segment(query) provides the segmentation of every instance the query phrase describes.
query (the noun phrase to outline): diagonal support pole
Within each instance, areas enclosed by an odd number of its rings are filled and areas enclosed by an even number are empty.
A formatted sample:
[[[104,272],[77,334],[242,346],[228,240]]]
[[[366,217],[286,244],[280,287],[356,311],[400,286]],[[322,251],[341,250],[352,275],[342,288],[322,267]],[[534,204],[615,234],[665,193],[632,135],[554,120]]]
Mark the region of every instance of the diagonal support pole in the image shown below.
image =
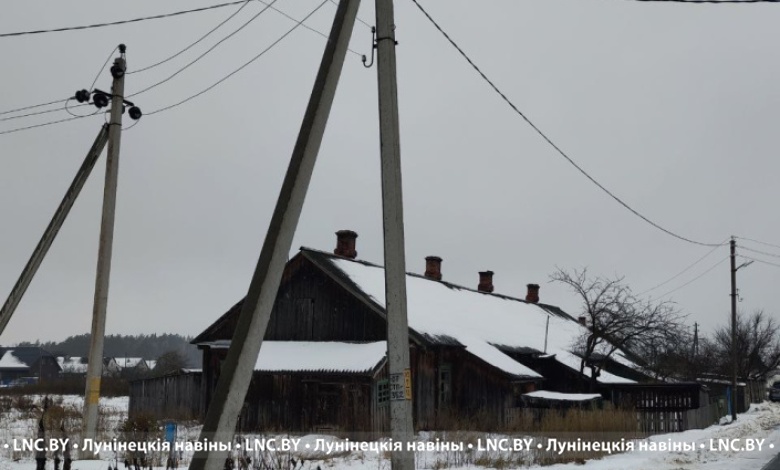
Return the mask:
[[[57,235],[88,178],[108,140],[108,125],[103,125],[77,173],[46,229],[5,302],[0,310],[0,334],[1,336],[14,313]]]
[[[238,417],[242,408],[270,317],[304,201],[335,94],[358,9],[360,0],[341,0],[339,4],[299,134],[249,289],[242,308],[228,354],[221,372],[214,395],[209,405],[200,437],[200,441],[227,445],[232,441]],[[207,447],[207,450],[196,453],[190,465],[190,470],[220,470],[224,464],[228,449]]]

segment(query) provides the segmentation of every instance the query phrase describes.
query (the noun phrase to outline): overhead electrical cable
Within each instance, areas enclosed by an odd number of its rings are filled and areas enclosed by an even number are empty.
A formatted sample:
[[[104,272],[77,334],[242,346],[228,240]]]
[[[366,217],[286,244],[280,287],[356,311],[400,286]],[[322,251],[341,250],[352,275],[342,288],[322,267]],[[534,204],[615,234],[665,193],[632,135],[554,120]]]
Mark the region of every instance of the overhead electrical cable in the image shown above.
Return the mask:
[[[517,114],[562,157],[589,180],[623,207],[647,223],[670,236],[695,245],[715,247],[723,245],[721,244],[703,242],[682,236],[664,227],[650,219],[621,199],[600,183],[580,166],[556,144],[519,109],[472,60],[416,0],[412,0],[421,12],[470,65],[485,81],[509,106]]]
[[[370,28],[373,26],[358,16],[356,19],[358,22],[369,28]],[[335,0],[329,0],[330,2],[331,3],[337,7],[338,7],[338,2]]]
[[[657,289],[663,286],[676,279],[697,265],[702,261],[708,257],[723,245],[719,245],[714,247],[704,255],[675,275],[665,281],[635,295],[640,296]]]
[[[147,116],[163,112],[176,107],[200,96],[213,89],[234,75],[239,72],[258,59],[273,48],[300,26],[326,4],[329,0],[325,0],[308,14],[300,21],[296,20],[296,24],[276,40],[263,50],[251,59],[216,82],[204,89],[178,102],[150,112],[144,114]]]
[[[60,32],[82,30],[113,26],[126,24],[150,20],[174,17],[191,13],[200,12],[227,7],[244,3],[246,0],[235,1],[198,8],[142,17],[124,20],[84,25],[27,31],[8,33],[0,33],[0,38],[39,34]]]
[[[60,99],[44,103],[36,104],[8,110],[0,112],[0,115],[5,115],[37,108],[51,105],[56,104],[62,104],[67,99],[65,98]]]
[[[208,87],[178,102],[153,111],[144,113],[147,116],[163,112],[178,106],[194,99],[210,91],[257,60],[272,49],[299,27],[306,27],[305,22],[326,4],[329,0],[323,0],[321,3],[300,20],[290,17],[296,24],[284,33],[276,40],[258,54],[242,65]],[[51,125],[62,123],[92,116],[93,115],[85,115],[83,116],[75,116],[67,118],[24,127],[12,129],[4,131],[0,131],[0,135],[8,134]]]
[[[163,64],[177,57],[190,49],[205,39],[226,23],[229,21],[242,11],[252,0],[244,0],[238,9],[210,30],[196,40],[174,54],[156,63],[126,72],[128,75],[145,71]]]
[[[126,98],[132,97],[146,92],[156,87],[169,81],[185,70],[196,63],[204,57],[250,24],[270,8],[270,7],[279,0],[273,0],[248,20],[232,32],[224,37],[204,52],[188,63],[166,78],[146,87],[141,90],[127,95]]]
[[[776,258],[780,258],[780,255],[771,253],[764,251],[752,249],[743,245],[739,245],[739,249],[762,255],[768,256]]]
[[[764,260],[748,256],[742,255],[738,255],[739,257],[752,261],[758,262],[764,264],[773,266],[778,267],[780,267],[780,264],[771,262]]]
[[[736,240],[737,239],[755,243],[766,246],[780,249],[780,245],[764,242],[758,240],[742,237],[735,236]]]
[[[94,114],[87,115],[78,115],[66,118],[23,127],[19,128],[9,129],[11,130],[0,131],[0,135],[10,134],[13,133],[47,126],[66,122],[89,117],[94,116]]]
[[[723,263],[730,258],[727,256],[719,261],[714,265],[709,268],[705,271],[700,274],[682,285],[658,297],[660,299],[665,297],[689,285],[707,274]]]

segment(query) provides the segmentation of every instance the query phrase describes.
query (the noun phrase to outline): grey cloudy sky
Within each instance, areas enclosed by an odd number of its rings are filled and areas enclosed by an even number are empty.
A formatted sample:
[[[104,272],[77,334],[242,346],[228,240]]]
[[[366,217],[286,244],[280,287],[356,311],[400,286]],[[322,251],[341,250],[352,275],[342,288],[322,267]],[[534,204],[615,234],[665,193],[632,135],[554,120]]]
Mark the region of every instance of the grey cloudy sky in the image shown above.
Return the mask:
[[[681,5],[612,0],[426,0],[422,3],[524,112],[599,181],[650,218],[685,237],[719,243],[732,234],[779,244],[777,209],[778,139],[780,5]],[[673,276],[710,250],[671,238],[626,211],[573,169],[508,108],[466,64],[408,0],[396,0],[398,68],[408,270],[422,273],[426,254],[442,256],[444,279],[475,288],[480,270],[494,270],[496,292],[523,297],[526,282],[541,283],[541,299],[576,313],[578,300],[564,288],[547,282],[555,268],[589,267],[594,274],[623,275],[635,291],[643,291]],[[300,28],[265,56],[212,91],[170,111],[147,117],[123,135],[107,333],[198,333],[246,292],[324,48],[324,38]],[[332,251],[337,229],[357,230],[359,258],[382,262],[380,178],[375,69],[365,69],[357,56],[349,53],[294,244]],[[70,96],[76,89],[87,88],[111,49],[125,42],[129,70],[154,63],[183,48],[234,11],[234,7],[117,27],[0,39],[3,64],[0,111]],[[3,222],[0,248],[0,296],[6,297],[94,138],[103,120],[102,116],[0,136],[0,212]],[[37,339],[61,339],[90,329],[104,169],[102,158],[0,343]],[[208,86],[262,50],[294,23],[270,11],[171,81],[133,99],[146,113],[180,100]],[[124,19],[211,4],[204,0],[93,2],[9,2],[0,18],[0,33]],[[669,297],[708,332],[729,316],[729,274],[727,262]],[[778,319],[778,267],[756,263],[739,273],[742,310],[765,309]],[[197,47],[172,62],[126,78],[129,93],[165,78],[263,7],[253,1],[231,22]],[[683,285],[728,255],[724,246],[685,274],[651,293],[657,296]],[[276,6],[299,19],[319,4],[319,0],[278,0]],[[62,112],[0,123],[0,131],[68,116]],[[362,54],[370,50],[370,29],[357,23],[351,47]],[[307,24],[327,32],[336,7],[327,3]],[[374,2],[364,0],[359,16],[373,24]],[[108,90],[111,76],[104,71],[96,86]],[[747,243],[748,247],[780,254],[780,249]]]

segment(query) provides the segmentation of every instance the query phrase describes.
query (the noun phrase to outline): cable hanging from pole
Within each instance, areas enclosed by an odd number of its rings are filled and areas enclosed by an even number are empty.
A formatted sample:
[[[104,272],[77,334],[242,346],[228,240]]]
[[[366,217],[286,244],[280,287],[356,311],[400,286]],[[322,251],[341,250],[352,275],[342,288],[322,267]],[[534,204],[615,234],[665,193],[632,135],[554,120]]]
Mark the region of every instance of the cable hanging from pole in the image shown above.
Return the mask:
[[[277,45],[306,21],[326,4],[329,0],[324,0],[301,20],[295,22],[297,23],[276,40],[255,56],[216,82],[202,90],[176,103],[146,113],[147,116],[157,114],[179,106],[204,94],[210,91],[257,60]]]
[[[83,30],[113,26],[158,19],[174,17],[191,13],[200,12],[237,5],[245,2],[247,0],[238,0],[204,7],[167,13],[117,21],[91,24],[85,25],[26,31],[7,33],[0,33],[0,38],[15,37],[19,36],[61,32]]]
[[[417,0],[411,0],[429,21],[445,38],[492,89],[495,93],[545,141],[562,157],[579,172],[624,208],[653,227],[677,239],[696,245],[713,247],[722,246],[722,244],[704,242],[685,237],[662,226],[641,213],[613,193],[599,182],[578,164],[520,110],[474,62],[452,38],[442,28],[420,4]]]
[[[199,61],[226,41],[242,30],[254,21],[269,9],[277,0],[272,0],[269,4],[232,32],[228,34],[204,52],[172,74],[164,79],[159,81],[136,92],[131,93],[126,96],[130,97],[137,96],[169,81]]]

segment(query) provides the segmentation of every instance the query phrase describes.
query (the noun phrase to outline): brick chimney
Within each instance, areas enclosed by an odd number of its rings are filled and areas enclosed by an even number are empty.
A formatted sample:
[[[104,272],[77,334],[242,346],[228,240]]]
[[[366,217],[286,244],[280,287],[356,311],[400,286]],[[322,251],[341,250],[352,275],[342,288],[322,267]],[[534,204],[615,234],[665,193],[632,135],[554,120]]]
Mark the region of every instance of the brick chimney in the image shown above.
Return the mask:
[[[435,280],[442,280],[441,268],[442,258],[435,256],[429,256],[425,258],[426,262],[426,267],[424,275],[427,279],[428,278]]]
[[[584,316],[579,316],[578,318],[578,322],[583,326],[587,326],[587,318]]]
[[[479,272],[480,280],[477,289],[481,292],[485,292],[489,293],[493,292],[494,288],[492,280],[494,272],[490,271]]]
[[[540,286],[537,284],[527,284],[527,294],[525,300],[530,303],[539,303],[539,292]]]
[[[334,254],[353,259],[357,257],[356,244],[356,239],[359,235],[357,233],[351,230],[340,230],[336,232],[337,238],[337,245]]]

